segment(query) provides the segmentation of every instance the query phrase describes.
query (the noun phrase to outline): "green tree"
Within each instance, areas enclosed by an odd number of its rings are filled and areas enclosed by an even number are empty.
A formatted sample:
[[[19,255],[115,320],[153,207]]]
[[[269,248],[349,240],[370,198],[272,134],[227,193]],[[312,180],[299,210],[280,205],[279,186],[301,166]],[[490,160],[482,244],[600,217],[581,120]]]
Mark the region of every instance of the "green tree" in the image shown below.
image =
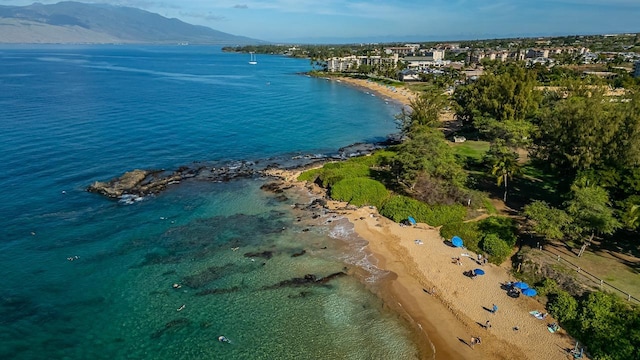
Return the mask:
[[[396,147],[397,154],[392,161],[391,166],[398,182],[406,187],[411,191],[414,187],[420,173],[424,172],[433,177],[447,181],[452,184],[459,187],[463,186],[466,179],[466,174],[456,158],[452,148],[448,146],[441,131],[435,128],[423,127],[418,130],[412,131],[404,142]]]
[[[638,354],[637,330],[635,341],[629,335],[631,329],[629,327],[635,319],[633,310],[614,295],[601,292],[594,292],[581,302],[581,310],[577,322],[581,337],[589,346],[596,358],[607,357],[614,359],[633,359],[633,356]]]
[[[491,165],[491,175],[495,177],[498,186],[504,185],[504,190],[503,201],[507,202],[508,185],[508,181],[513,178],[514,175],[519,175],[521,167],[518,161],[518,154],[510,151],[499,144],[493,144],[487,154],[487,158]]]
[[[622,225],[626,228],[632,230],[637,230],[640,226],[640,195],[633,195],[628,197],[628,198],[621,202],[620,217]]]
[[[474,121],[474,125],[479,132],[487,139],[493,142],[497,142],[511,149],[526,148],[531,144],[532,136],[536,131],[536,126],[528,120],[516,120],[510,119],[499,121],[491,117],[477,116]]]
[[[535,73],[526,69],[522,64],[512,63],[498,66],[494,73],[483,74],[476,82],[457,88],[454,94],[454,98],[457,104],[457,116],[464,121],[472,122],[474,117],[481,116],[492,118],[498,121],[511,120],[524,120],[532,117],[537,111],[542,97],[540,92],[535,89],[537,84]]]
[[[410,110],[403,108],[401,112],[397,117],[400,122],[401,129],[405,134],[413,131],[417,131],[419,127],[427,126],[436,127],[440,124],[440,116],[447,103],[447,99],[443,94],[436,91],[429,91],[421,93],[418,97],[412,99],[410,102]]]
[[[583,235],[590,233],[589,243],[592,240],[596,232],[607,234],[611,234],[620,227],[620,224],[614,216],[614,211],[610,206],[609,197],[607,191],[601,187],[597,186],[581,186],[576,182],[571,188],[571,199],[567,201],[566,205],[567,213],[574,219],[572,223],[576,234]]]
[[[538,120],[538,135],[535,141],[534,156],[562,173],[565,178],[571,183],[578,173],[590,170],[611,168],[622,169],[640,164],[640,101],[636,94],[627,103],[614,103],[605,98],[601,88],[589,88],[573,84],[565,89],[568,97],[551,101],[549,108],[542,112]]]
[[[557,293],[550,296],[547,306],[548,309],[553,316],[561,322],[567,322],[572,320],[577,317],[578,304],[577,300],[573,297],[567,292],[563,290],[559,290]]]
[[[557,240],[564,238],[566,229],[572,223],[572,218],[563,210],[551,207],[545,201],[535,201],[524,206],[524,214],[529,220],[533,230],[538,234],[543,236],[548,239]]]

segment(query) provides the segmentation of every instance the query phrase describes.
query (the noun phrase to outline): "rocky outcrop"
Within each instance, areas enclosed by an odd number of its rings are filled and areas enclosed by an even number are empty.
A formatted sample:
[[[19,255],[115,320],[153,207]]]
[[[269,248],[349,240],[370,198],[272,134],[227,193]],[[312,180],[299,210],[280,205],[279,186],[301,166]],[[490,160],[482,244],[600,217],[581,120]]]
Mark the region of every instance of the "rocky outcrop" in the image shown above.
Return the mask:
[[[170,184],[179,182],[185,178],[196,176],[192,170],[182,169],[169,173],[162,171],[136,170],[127,172],[119,177],[106,182],[96,181],[87,188],[88,191],[101,194],[110,198],[119,198],[127,194],[141,196],[158,193],[164,190]]]
[[[168,185],[179,183],[186,179],[195,178],[207,181],[228,181],[235,178],[242,177],[250,177],[258,173],[253,167],[253,163],[242,162],[226,167],[211,167],[207,166],[189,167],[185,166],[173,171],[159,170],[141,170],[137,169],[125,173],[121,176],[110,180],[106,182],[97,181],[87,187],[87,191],[100,194],[113,199],[121,199],[126,196],[137,196],[141,197],[162,192],[166,189]]]
[[[341,160],[356,156],[361,156],[397,143],[397,139],[391,137],[385,141],[371,144],[367,143],[358,143],[339,149],[338,153],[331,156],[321,154],[309,155],[298,155],[287,159],[283,158],[273,158],[266,161],[277,160],[267,165],[258,166],[257,162],[245,161],[230,163],[220,167],[207,166],[202,163],[181,167],[174,171],[160,170],[142,170],[138,169],[127,172],[121,176],[105,182],[97,181],[87,187],[87,191],[100,194],[113,199],[119,199],[126,203],[132,203],[141,199],[145,196],[162,192],[170,185],[177,183],[189,178],[194,178],[205,181],[213,181],[217,182],[228,181],[237,178],[245,178],[259,175],[271,177],[278,172],[273,169],[303,168],[323,163],[330,160]],[[263,187],[264,190],[280,194],[291,185],[268,184]],[[275,199],[282,201],[288,200],[283,194]]]

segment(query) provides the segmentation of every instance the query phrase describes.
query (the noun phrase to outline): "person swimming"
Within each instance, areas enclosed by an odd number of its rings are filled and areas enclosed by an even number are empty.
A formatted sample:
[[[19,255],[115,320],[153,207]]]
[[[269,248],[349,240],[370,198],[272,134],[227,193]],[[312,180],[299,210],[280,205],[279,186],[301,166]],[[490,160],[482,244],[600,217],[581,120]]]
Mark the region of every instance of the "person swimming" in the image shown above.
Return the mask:
[[[231,341],[227,338],[224,336],[222,335],[218,337],[218,341],[226,343],[231,343]]]

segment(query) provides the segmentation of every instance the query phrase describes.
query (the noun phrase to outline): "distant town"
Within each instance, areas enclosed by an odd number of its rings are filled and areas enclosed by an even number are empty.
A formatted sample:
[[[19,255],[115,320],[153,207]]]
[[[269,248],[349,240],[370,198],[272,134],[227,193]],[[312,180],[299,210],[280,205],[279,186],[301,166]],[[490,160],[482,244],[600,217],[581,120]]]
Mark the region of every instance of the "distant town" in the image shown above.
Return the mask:
[[[327,72],[362,73],[388,77],[403,81],[424,81],[453,70],[463,73],[469,77],[474,77],[482,74],[483,67],[494,62],[524,61],[529,66],[543,66],[550,68],[559,65],[565,66],[588,75],[609,79],[629,75],[636,78],[640,77],[640,33],[625,34],[505,39],[497,39],[451,42],[330,45],[268,45],[237,47],[224,47],[225,51],[234,51],[284,54],[289,56],[310,58],[315,69]]]

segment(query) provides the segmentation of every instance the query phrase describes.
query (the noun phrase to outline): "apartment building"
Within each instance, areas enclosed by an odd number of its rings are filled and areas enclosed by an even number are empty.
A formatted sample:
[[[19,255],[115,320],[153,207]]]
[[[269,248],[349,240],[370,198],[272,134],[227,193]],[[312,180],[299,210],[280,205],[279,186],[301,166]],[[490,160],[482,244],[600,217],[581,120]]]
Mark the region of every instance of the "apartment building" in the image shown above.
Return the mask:
[[[335,57],[327,60],[327,70],[330,72],[339,72],[352,70],[356,69],[362,65],[377,66],[389,64],[390,65],[395,66],[400,58],[397,53],[390,57],[374,56],[357,56],[353,55],[345,57]]]

